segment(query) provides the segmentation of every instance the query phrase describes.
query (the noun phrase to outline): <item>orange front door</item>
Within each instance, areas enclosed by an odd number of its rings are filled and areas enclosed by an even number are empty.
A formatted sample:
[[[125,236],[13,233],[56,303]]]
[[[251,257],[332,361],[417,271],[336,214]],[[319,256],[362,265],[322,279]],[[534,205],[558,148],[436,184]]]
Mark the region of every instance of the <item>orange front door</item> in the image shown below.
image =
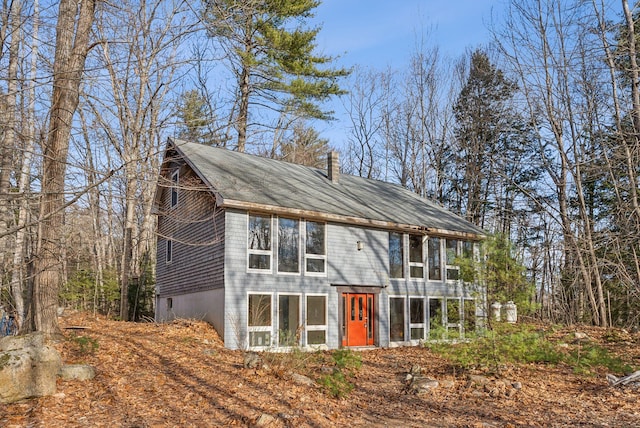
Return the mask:
[[[343,299],[345,323],[345,329],[343,341],[343,345],[348,346],[365,346],[375,344],[373,339],[374,313],[374,294],[348,293],[343,293]]]

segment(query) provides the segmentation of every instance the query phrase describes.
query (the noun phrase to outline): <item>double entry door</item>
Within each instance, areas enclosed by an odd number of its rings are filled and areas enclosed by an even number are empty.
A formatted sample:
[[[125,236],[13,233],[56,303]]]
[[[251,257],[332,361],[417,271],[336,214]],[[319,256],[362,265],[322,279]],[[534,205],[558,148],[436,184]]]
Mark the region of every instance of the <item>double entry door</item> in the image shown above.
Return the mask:
[[[343,331],[342,346],[365,346],[374,345],[374,324],[375,317],[374,294],[368,293],[342,293],[343,319]]]

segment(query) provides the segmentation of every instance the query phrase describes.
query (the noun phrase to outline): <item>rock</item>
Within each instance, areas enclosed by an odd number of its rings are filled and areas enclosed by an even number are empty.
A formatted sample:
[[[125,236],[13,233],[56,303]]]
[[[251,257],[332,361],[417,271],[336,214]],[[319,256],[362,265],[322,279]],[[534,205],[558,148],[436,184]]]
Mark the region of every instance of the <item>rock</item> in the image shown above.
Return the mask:
[[[262,358],[260,357],[258,353],[254,352],[247,352],[244,357],[244,368],[257,369],[261,368],[263,364]]]
[[[413,392],[418,394],[422,393],[429,392],[435,389],[439,386],[439,382],[437,380],[426,377],[414,377],[408,388]]]
[[[69,380],[81,380],[81,381],[94,379],[95,375],[95,370],[92,366],[84,364],[75,364],[73,365],[65,365],[61,367],[59,374],[62,379]]]
[[[414,376],[420,375],[422,371],[422,370],[421,366],[417,365],[412,365],[412,366],[409,373],[410,374]]]
[[[577,331],[574,334],[575,339],[578,340],[586,340],[588,339],[588,335],[586,333]]]
[[[313,380],[306,376],[296,373],[291,374],[291,378],[295,383],[299,385],[309,386],[313,386],[316,384]]]
[[[485,385],[489,383],[491,381],[486,377],[481,375],[477,375],[471,374],[469,375],[468,376],[468,382],[471,384],[482,385],[480,386]]]
[[[0,403],[10,403],[31,397],[53,395],[56,391],[56,379],[62,365],[60,354],[52,347],[44,344],[44,336],[41,332],[22,336],[11,336],[0,339]]]
[[[455,382],[451,380],[444,380],[440,381],[440,386],[447,389],[451,389],[455,387]]]
[[[512,388],[516,390],[521,390],[522,388],[522,383],[517,381],[511,383]]]
[[[270,415],[265,413],[266,414],[263,414],[256,420],[255,425],[257,427],[264,427],[268,426],[276,421],[276,418]]]

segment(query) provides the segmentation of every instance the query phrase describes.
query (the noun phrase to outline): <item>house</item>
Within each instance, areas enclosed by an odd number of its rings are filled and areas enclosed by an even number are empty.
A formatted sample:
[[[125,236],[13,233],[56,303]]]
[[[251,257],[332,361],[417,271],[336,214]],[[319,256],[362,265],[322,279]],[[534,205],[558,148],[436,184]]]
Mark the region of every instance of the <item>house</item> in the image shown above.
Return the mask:
[[[214,325],[229,349],[269,349],[293,346],[327,348],[406,345],[433,338],[458,337],[474,329],[482,313],[483,294],[475,285],[462,283],[456,257],[475,257],[484,231],[440,206],[397,185],[340,173],[337,153],[329,153],[327,170],[319,169],[178,140],[168,140],[154,205],[158,219],[156,320],[160,322],[179,317],[201,318]]]

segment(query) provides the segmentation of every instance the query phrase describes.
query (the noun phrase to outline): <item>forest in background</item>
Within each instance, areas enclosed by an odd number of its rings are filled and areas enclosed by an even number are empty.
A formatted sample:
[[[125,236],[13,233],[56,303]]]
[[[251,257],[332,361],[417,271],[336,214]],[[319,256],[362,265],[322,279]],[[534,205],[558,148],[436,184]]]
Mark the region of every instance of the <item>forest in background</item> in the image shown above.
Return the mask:
[[[344,172],[397,183],[456,212],[495,236],[487,251],[515,258],[522,267],[510,276],[493,275],[495,292],[527,304],[531,315],[555,322],[636,327],[640,322],[640,208],[638,183],[640,162],[640,77],[637,4],[607,1],[512,0],[505,3],[505,21],[493,29],[494,43],[473,48],[459,58],[446,58],[425,36],[404,68],[377,70],[360,63],[349,70],[331,66],[335,59],[315,53],[314,39],[320,29],[303,25],[319,2],[311,0],[270,1],[242,0],[116,2],[65,0],[59,2],[15,0],[0,4],[0,248],[1,302],[17,312],[20,322],[38,329],[38,322],[23,319],[51,308],[40,300],[137,320],[154,313],[155,216],[152,210],[161,156],[168,137],[172,136],[323,168],[328,149],[340,150]],[[343,143],[324,140],[313,126],[331,119],[328,100],[341,100],[351,122]],[[504,271],[498,257],[493,272]]]

